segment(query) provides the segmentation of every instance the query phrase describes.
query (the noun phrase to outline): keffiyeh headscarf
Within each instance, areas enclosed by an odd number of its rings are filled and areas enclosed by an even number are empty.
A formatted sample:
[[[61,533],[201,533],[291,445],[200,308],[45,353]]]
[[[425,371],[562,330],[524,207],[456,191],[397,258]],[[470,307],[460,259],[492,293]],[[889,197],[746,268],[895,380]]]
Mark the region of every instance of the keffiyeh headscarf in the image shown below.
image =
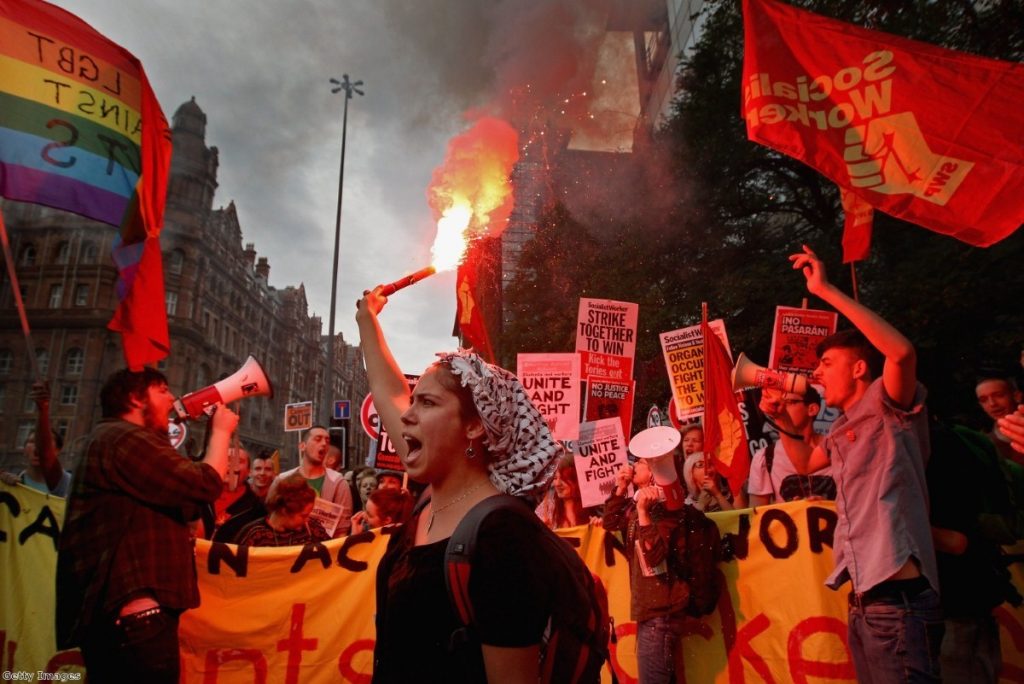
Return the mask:
[[[438,354],[440,362],[447,367],[463,386],[470,389],[475,407],[485,430],[484,441],[490,454],[489,470],[492,483],[503,493],[539,500],[545,492],[553,476],[560,451],[539,411],[529,399],[525,389],[516,377],[505,369],[487,363],[471,351],[461,349],[457,352]]]

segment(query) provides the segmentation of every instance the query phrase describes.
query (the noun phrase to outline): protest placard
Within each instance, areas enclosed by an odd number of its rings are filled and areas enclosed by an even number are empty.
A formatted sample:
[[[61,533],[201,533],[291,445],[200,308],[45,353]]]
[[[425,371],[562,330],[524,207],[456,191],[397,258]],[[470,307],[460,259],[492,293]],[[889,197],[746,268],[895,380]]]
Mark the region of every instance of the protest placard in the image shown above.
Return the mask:
[[[313,423],[312,415],[313,411],[312,401],[294,403],[285,405],[284,424],[284,431],[287,432],[307,430],[312,427]]]
[[[622,432],[622,424],[617,417],[581,423],[579,440],[574,444],[575,462],[583,507],[602,505],[613,490],[615,474],[620,467],[627,464],[627,448]]]
[[[576,350],[581,355],[581,378],[586,379],[595,378],[600,380],[626,382],[632,378],[633,364],[635,353],[639,304],[612,300],[581,298],[578,312]]]
[[[681,329],[660,334],[660,339],[676,410],[676,416],[680,421],[702,414],[704,402],[704,374],[703,339],[699,324]],[[727,353],[732,356],[724,324],[720,318],[709,322],[709,326],[722,341]]]
[[[404,472],[405,468],[401,461],[394,443],[385,428],[381,423],[377,410],[373,403],[372,393],[368,393],[365,398],[360,412],[361,423],[365,431],[371,439],[366,461],[366,465],[380,469]],[[405,374],[410,390],[414,389],[420,375]]]
[[[837,325],[838,313],[826,311],[777,306],[773,331],[769,363],[769,367],[785,371],[807,374],[815,369],[818,363],[816,347],[825,338],[835,333]]]
[[[556,440],[574,440],[578,438],[580,417],[580,359],[578,353],[526,354],[517,354],[517,375],[532,402],[539,410]]]
[[[584,420],[591,421],[618,417],[622,424],[622,435],[627,436],[631,435],[631,429],[634,397],[635,381],[621,382],[613,382],[592,380],[587,383],[585,397]]]

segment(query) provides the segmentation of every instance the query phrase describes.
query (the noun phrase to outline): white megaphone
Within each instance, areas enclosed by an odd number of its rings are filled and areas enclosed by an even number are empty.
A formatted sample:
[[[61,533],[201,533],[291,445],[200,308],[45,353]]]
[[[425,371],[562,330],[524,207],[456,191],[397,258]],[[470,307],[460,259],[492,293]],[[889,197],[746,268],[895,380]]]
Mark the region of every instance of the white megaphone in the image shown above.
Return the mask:
[[[250,355],[241,368],[232,375],[211,385],[185,395],[175,401],[173,405],[179,420],[196,419],[212,413],[214,407],[218,402],[229,403],[242,398],[262,396],[273,397],[273,388],[259,362]]]
[[[676,471],[673,453],[680,443],[681,436],[678,430],[671,426],[656,426],[644,430],[635,435],[629,444],[629,450],[633,455],[646,461],[652,472],[654,480],[663,495],[662,499],[668,510],[679,510],[685,505],[685,493]]]
[[[808,389],[808,380],[806,376],[800,374],[770,369],[758,365],[747,358],[744,354],[740,353],[732,373],[732,384],[735,391],[751,387],[770,388],[779,390],[783,392],[805,395]]]

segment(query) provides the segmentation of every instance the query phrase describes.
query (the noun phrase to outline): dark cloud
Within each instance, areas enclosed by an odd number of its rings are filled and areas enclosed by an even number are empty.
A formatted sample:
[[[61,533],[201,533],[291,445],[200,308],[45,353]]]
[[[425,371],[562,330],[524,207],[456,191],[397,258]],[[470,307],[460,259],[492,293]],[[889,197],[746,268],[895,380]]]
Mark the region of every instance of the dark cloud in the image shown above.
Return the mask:
[[[342,95],[331,95],[328,79],[346,73],[365,82],[366,95],[350,101],[338,295],[338,328],[351,343],[356,339],[351,303],[364,289],[426,265],[434,230],[425,196],[432,169],[443,160],[447,140],[466,126],[464,112],[483,108],[517,120],[550,116],[560,99],[588,86],[593,75],[595,47],[604,28],[605,3],[598,0],[431,0],[340,3],[336,0],[311,0],[255,3],[246,0],[144,0],[116,4],[106,0],[56,0],[141,59],[167,115],[193,96],[208,116],[207,143],[220,149],[218,207],[235,200],[245,240],[255,242],[257,251],[271,260],[271,284],[280,287],[304,283],[312,311],[327,321],[342,122]],[[384,317],[401,364],[416,371],[430,361],[430,351],[452,347],[453,276],[440,275],[396,296]]]

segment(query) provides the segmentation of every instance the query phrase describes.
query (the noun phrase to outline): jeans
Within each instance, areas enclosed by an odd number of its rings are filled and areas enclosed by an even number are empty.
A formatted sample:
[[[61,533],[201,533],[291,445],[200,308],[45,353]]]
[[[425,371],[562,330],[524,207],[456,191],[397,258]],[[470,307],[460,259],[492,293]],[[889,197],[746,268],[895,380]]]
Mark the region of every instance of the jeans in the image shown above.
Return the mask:
[[[941,647],[941,664],[943,679],[946,684],[996,684],[1001,666],[1001,656],[999,628],[995,618],[990,615],[981,617],[969,618],[946,618],[945,623],[946,632]]]
[[[849,643],[858,681],[862,684],[908,682],[940,682],[939,669],[939,656],[944,627],[938,594],[930,588],[914,596],[903,595],[865,605],[851,605],[849,611]]]
[[[675,657],[680,647],[685,617],[680,616],[659,616],[638,623],[637,642],[638,676],[639,684],[668,684],[674,681],[675,671]]]
[[[81,646],[89,682],[100,684],[111,682],[144,682],[148,684],[178,684],[180,670],[178,630],[179,619],[176,613],[164,611],[138,619],[128,616],[121,620],[119,625],[112,617],[90,626]]]

